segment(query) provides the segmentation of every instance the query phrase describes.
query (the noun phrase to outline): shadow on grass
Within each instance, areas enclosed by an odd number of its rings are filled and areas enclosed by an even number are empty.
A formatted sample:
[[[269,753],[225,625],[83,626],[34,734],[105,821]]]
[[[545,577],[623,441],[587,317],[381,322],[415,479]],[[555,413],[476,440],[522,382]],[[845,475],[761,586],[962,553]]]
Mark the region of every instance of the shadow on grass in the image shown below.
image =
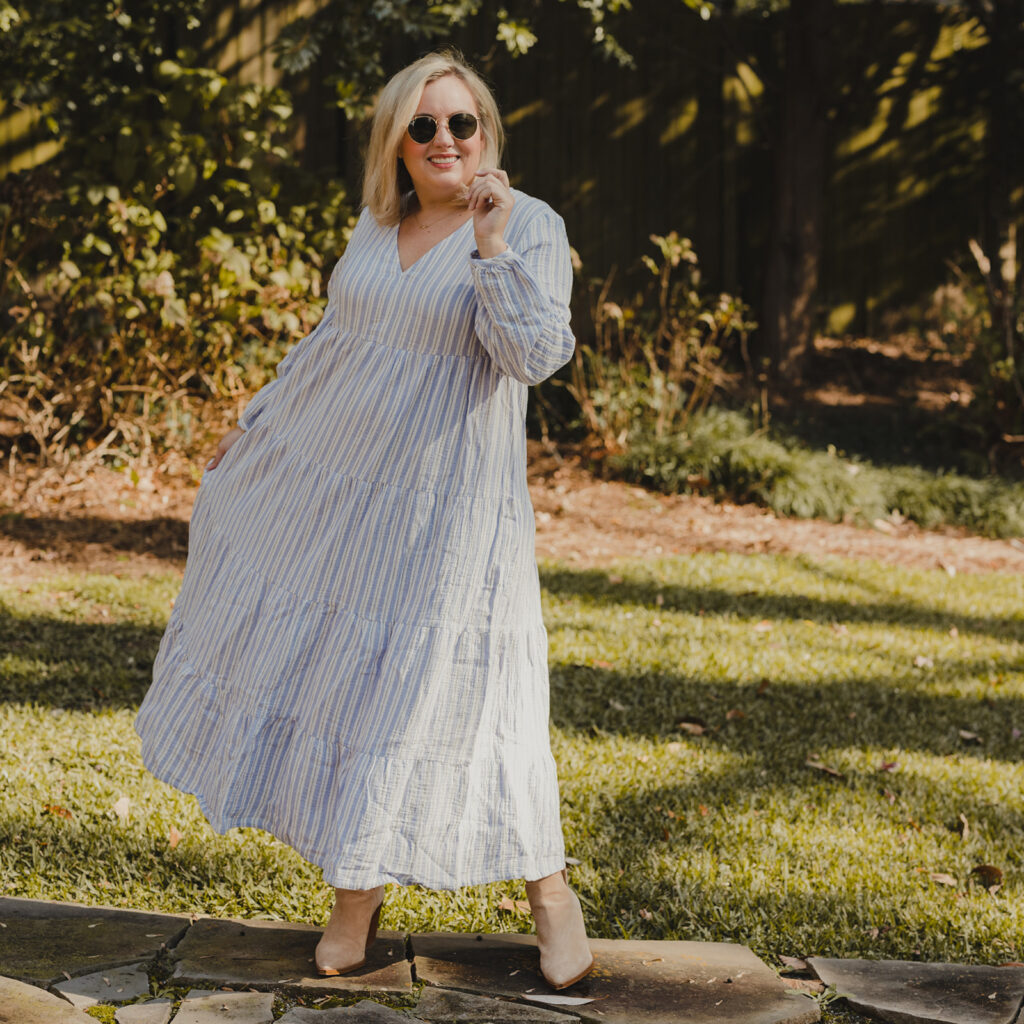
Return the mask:
[[[971,633],[1009,640],[1024,640],[1024,605],[1018,615],[1007,617],[963,614],[925,606],[911,601],[875,600],[864,602],[819,598],[807,595],[775,594],[751,591],[738,593],[700,584],[684,585],[651,581],[628,581],[612,583],[607,570],[546,570],[540,572],[541,585],[560,600],[581,597],[602,606],[622,604],[644,606],[689,614],[720,615],[780,621],[803,620],[819,623],[882,623],[947,631],[954,626],[962,633]],[[861,589],[880,591],[872,581],[859,579],[853,572],[838,574],[807,559],[800,559],[801,566],[821,577],[835,579]]]
[[[188,523],[173,517],[156,517],[148,519],[130,520],[91,516],[73,517],[29,516],[7,513],[0,516],[0,535],[34,548],[62,552],[93,544],[131,554],[144,554],[178,563],[186,557],[188,540]]]

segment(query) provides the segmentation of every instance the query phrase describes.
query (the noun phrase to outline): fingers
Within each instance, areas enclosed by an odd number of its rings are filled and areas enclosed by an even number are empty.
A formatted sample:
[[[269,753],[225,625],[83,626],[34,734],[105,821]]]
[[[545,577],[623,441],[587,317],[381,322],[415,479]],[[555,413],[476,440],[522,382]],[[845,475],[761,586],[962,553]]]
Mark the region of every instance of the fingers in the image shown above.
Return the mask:
[[[241,428],[235,427],[222,437],[218,444],[214,455],[205,466],[205,470],[213,470],[218,466],[227,452],[237,440],[241,437],[244,432]]]
[[[481,169],[476,172],[474,179],[469,187],[468,203],[470,210],[510,207],[514,202],[506,172],[499,169]]]

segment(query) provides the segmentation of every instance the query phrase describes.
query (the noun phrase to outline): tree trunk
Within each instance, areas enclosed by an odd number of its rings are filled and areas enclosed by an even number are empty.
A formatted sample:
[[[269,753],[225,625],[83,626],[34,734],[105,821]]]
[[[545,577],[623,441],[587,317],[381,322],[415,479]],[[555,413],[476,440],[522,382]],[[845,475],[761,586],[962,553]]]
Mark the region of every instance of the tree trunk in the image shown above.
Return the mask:
[[[775,146],[772,224],[764,283],[761,330],[764,349],[772,360],[774,377],[796,384],[801,379],[814,338],[816,297],[820,268],[828,128],[828,107],[829,29],[834,0],[791,0],[785,23],[785,61],[780,129]]]
[[[1016,360],[1019,377],[1023,353],[1015,352],[1016,306],[1021,297],[1024,200],[1024,90],[1021,83],[1021,55],[1024,50],[1024,0],[995,0],[987,24],[989,39],[989,111],[987,131],[987,181],[983,246],[990,262],[993,328],[1003,340],[1006,355]]]

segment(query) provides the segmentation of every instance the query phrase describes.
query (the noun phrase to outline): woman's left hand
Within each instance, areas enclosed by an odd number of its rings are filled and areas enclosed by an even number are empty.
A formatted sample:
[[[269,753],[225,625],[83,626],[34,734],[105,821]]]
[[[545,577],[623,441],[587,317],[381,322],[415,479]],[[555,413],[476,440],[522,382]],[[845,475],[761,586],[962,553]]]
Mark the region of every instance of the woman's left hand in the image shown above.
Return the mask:
[[[478,252],[482,258],[489,258],[503,252],[507,247],[504,237],[504,231],[509,219],[514,202],[507,174],[501,169],[481,169],[476,172],[473,182],[469,185],[468,207],[473,213],[474,231]]]

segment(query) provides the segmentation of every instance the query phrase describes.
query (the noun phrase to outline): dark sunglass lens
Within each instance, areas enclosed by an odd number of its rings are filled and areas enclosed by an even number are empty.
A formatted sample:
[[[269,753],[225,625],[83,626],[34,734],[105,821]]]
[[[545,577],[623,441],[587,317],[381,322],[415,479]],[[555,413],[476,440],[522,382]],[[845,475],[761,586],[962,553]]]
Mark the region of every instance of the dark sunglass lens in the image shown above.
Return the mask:
[[[416,142],[421,144],[429,142],[433,138],[436,133],[437,123],[435,119],[428,115],[420,115],[413,118],[408,127],[408,131],[411,138]]]
[[[477,119],[474,115],[467,113],[459,113],[452,116],[449,120],[449,130],[454,137],[460,140],[467,140],[475,134],[477,127]]]

